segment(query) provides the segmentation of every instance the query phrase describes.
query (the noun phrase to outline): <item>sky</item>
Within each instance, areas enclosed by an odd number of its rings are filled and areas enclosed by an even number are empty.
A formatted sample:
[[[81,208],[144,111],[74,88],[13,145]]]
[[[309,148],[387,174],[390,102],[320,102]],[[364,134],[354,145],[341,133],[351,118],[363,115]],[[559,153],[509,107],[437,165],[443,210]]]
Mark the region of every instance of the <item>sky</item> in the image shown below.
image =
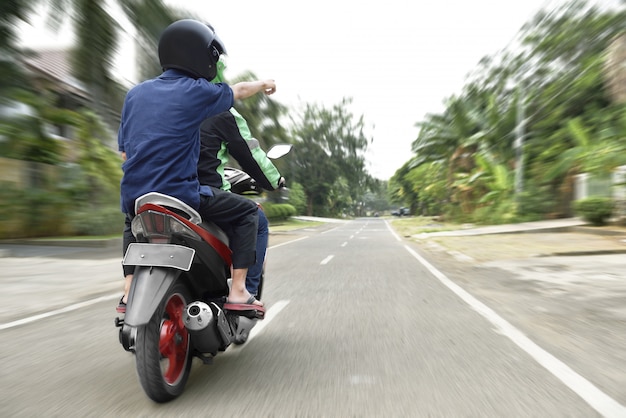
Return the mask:
[[[277,0],[245,0],[222,2],[219,11],[207,1],[164,0],[169,4],[195,12],[214,26],[228,53],[228,68],[225,76],[231,79],[245,71],[252,71],[259,79],[271,78],[277,82],[277,91],[271,98],[297,111],[308,103],[330,108],[346,98],[353,99],[349,111],[357,119],[363,115],[366,136],[373,140],[366,155],[368,173],[386,181],[412,156],[411,145],[419,132],[415,125],[429,113],[442,113],[445,99],[461,92],[466,76],[476,68],[481,58],[493,55],[510,45],[522,27],[542,8],[551,9],[565,0],[528,0],[520,1],[484,0],[450,0],[442,2],[405,0],[372,1],[368,0],[319,0],[312,2]],[[22,26],[23,45],[60,45],[71,41],[71,35],[61,33],[41,35],[44,26],[43,19],[33,19],[32,24]],[[117,74],[129,83],[136,83],[132,55],[132,43],[126,35],[117,65]]]

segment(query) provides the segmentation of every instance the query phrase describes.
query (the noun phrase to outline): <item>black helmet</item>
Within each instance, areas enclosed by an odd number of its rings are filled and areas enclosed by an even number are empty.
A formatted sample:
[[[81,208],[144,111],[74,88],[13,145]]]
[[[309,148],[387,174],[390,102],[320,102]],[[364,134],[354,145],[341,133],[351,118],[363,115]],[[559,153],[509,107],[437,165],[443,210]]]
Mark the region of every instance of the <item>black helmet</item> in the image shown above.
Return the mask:
[[[172,68],[182,70],[198,78],[204,78],[210,81],[215,78],[217,70],[216,65],[221,54],[225,53],[224,45],[216,35],[211,26],[192,19],[183,19],[173,23],[166,28],[160,38],[158,48],[159,59],[162,69]]]

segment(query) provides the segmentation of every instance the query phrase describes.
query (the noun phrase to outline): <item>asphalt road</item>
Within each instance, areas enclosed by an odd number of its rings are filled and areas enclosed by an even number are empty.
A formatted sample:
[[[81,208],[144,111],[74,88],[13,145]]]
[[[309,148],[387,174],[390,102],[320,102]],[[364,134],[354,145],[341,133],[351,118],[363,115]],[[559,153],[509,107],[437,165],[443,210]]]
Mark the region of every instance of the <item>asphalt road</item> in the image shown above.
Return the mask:
[[[571,417],[624,416],[623,355],[597,356],[601,349],[587,351],[576,336],[562,335],[556,343],[552,329],[522,309],[542,306],[547,310],[554,301],[539,298],[518,279],[520,270],[509,265],[487,265],[460,260],[423,243],[398,239],[383,219],[365,219],[271,236],[264,300],[270,311],[247,344],[220,354],[210,367],[195,363],[184,395],[165,405],[154,404],[142,392],[135,375],[133,356],[121,350],[113,324],[114,308],[120,287],[118,250],[49,249],[47,253],[1,259],[0,280],[5,290],[0,311],[0,360],[0,417],[97,417],[242,416],[249,414],[265,417],[389,417],[456,416],[491,417],[566,416]],[[592,323],[584,342],[603,333],[623,338],[624,328],[593,329]],[[572,307],[563,317],[584,324],[587,311]],[[77,302],[68,312],[53,311]]]

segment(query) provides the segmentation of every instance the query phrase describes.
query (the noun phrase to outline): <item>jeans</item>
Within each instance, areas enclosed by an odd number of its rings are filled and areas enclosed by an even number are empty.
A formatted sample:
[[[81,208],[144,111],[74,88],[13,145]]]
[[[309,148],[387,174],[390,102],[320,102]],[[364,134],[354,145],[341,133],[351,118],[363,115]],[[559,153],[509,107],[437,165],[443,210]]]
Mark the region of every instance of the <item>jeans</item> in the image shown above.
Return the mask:
[[[258,213],[259,217],[258,222],[256,249],[256,262],[253,266],[249,267],[246,279],[246,288],[251,295],[256,296],[259,288],[261,275],[262,275],[268,242],[269,234],[269,223],[267,218],[262,209],[258,209]]]

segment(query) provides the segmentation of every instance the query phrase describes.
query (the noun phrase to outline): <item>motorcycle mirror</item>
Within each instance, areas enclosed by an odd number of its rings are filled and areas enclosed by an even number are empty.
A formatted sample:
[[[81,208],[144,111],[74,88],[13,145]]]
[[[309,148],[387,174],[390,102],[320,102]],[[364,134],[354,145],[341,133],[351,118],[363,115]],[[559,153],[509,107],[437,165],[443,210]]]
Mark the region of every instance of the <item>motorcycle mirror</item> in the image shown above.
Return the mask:
[[[277,159],[285,155],[291,151],[292,145],[288,144],[276,144],[269,149],[266,154],[267,154],[268,158],[273,159]]]

